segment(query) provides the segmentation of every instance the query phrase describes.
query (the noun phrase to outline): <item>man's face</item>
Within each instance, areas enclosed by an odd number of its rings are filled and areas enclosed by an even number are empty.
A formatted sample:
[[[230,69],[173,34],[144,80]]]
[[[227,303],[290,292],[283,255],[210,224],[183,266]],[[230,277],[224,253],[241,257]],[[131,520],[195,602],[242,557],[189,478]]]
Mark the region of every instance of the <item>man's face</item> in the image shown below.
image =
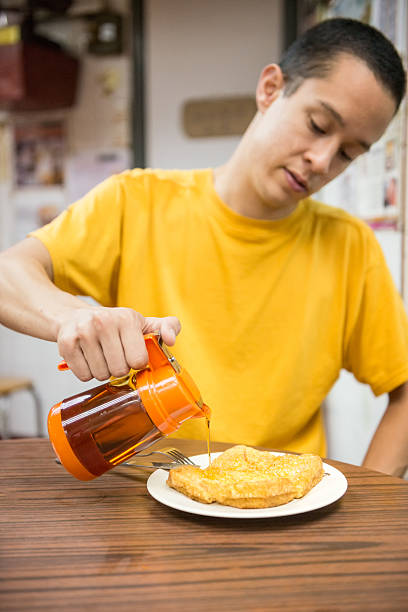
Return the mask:
[[[304,80],[293,94],[285,96],[280,88],[269,99],[266,93],[264,106],[258,99],[259,111],[252,128],[247,155],[250,181],[259,199],[266,207],[284,215],[290,213],[300,200],[317,191],[343,171],[356,158],[367,151],[382,135],[395,112],[395,102],[390,93],[382,86],[364,63],[348,55],[342,55],[336,60],[330,73],[322,78],[311,78]]]

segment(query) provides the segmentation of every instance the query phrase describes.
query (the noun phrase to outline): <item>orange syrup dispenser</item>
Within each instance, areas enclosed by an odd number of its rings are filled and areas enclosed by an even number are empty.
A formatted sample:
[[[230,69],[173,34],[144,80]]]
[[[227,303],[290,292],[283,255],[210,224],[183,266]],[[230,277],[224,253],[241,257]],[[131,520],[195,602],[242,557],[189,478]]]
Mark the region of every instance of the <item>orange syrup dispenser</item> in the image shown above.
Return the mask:
[[[210,409],[203,402],[199,391],[189,374],[181,366],[156,334],[149,334],[144,337],[148,354],[148,365],[143,370],[132,370],[124,378],[113,378],[99,386],[66,399],[52,407],[48,416],[48,431],[55,453],[67,471],[80,480],[90,480],[99,476],[178,429],[184,421],[191,418],[202,417],[210,418]],[[58,369],[69,369],[64,361]]]

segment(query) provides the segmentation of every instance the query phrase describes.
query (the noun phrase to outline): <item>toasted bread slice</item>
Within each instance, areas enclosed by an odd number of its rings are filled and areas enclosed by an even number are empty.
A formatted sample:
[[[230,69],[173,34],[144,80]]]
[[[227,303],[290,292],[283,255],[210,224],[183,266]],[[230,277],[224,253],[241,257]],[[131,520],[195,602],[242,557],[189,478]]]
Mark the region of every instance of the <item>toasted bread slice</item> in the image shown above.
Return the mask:
[[[167,482],[169,486],[197,501],[204,503],[211,503],[215,502],[240,508],[263,508],[281,505],[305,495],[324,476],[321,458],[315,455],[287,455],[277,456],[267,451],[259,451],[250,447],[240,445],[230,448],[213,461],[212,465],[205,469],[185,465],[170,470]]]
[[[263,508],[287,503],[295,497],[296,489],[288,479],[262,474],[262,473],[215,468],[202,469],[198,467],[186,465],[171,469],[167,483],[173,488],[193,499],[203,503],[211,503],[215,502],[240,508]]]

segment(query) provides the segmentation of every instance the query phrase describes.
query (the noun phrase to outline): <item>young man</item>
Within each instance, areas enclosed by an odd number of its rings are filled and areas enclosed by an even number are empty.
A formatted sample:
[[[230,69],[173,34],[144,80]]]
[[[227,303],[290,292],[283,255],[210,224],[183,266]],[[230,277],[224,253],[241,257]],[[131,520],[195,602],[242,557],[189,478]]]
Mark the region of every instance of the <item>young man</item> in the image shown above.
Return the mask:
[[[147,362],[142,333],[159,329],[166,344],[173,346],[182,321],[183,329],[173,351],[194,378],[212,411],[212,436],[214,440],[326,454],[320,406],[343,367],[354,373],[359,381],[370,384],[376,394],[389,393],[390,404],[371,444],[364,464],[370,467],[401,476],[408,462],[408,325],[404,309],[371,229],[345,212],[314,202],[309,196],[331,180],[380,138],[397,110],[405,90],[405,74],[395,49],[379,32],[359,22],[337,18],[314,27],[287,51],[280,64],[268,65],[261,74],[256,93],[258,111],[229,162],[214,170],[182,171],[132,170],[107,180],[52,222],[1,256],[1,320],[7,326],[58,343],[60,353],[80,380],[120,375]],[[179,435],[204,438],[205,426],[197,421],[185,423]],[[102,306],[90,306],[75,295],[92,295]]]

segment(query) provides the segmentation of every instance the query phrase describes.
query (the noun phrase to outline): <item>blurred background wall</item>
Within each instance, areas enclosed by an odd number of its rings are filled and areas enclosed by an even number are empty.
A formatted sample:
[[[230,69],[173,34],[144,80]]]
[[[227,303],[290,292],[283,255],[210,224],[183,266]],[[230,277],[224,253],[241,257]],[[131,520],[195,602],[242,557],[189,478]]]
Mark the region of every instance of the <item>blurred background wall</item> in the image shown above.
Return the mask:
[[[98,56],[87,51],[86,25],[79,18],[54,20],[40,29],[64,44],[79,56],[81,64],[77,103],[69,110],[31,113],[3,113],[0,137],[0,156],[2,163],[0,174],[1,248],[6,247],[21,239],[40,222],[37,212],[40,207],[61,210],[110,173],[124,169],[132,165],[132,105],[134,96],[133,43],[131,1],[117,0],[109,5],[123,16],[124,37],[123,52],[119,55]],[[262,66],[279,58],[283,37],[283,12],[280,0],[216,0],[204,3],[199,0],[149,0],[145,2],[144,25],[145,37],[144,46],[146,166],[164,167],[203,167],[223,163],[236,145],[239,137],[192,139],[184,135],[182,123],[183,102],[188,99],[209,98],[215,96],[252,95]],[[0,326],[0,375],[26,375],[33,379],[42,400],[45,432],[46,415],[53,404],[91,385],[78,382],[70,372],[58,373],[56,368],[59,358],[56,345],[19,334]],[[52,119],[62,120],[65,126],[66,146],[64,165],[65,175],[63,185],[15,185],[13,138],[15,122],[30,124]],[[22,393],[12,398],[10,428],[15,435],[32,434],[34,425],[30,398]],[[102,3],[78,2],[80,15],[95,11]]]
[[[112,1],[109,9],[122,17],[122,51],[104,55],[89,51],[89,16],[101,11],[102,3],[90,1],[73,2],[66,16],[41,23],[41,32],[59,42],[81,61],[76,103],[69,109],[40,112],[0,112],[0,247],[4,248],[23,238],[27,232],[61,210],[106,176],[131,166],[135,157],[140,159],[140,143],[134,143],[134,134],[144,134],[143,161],[146,166],[168,168],[208,167],[223,163],[238,144],[239,135],[189,138],[183,125],[184,105],[190,101],[253,96],[258,77],[264,65],[278,60],[285,43],[294,34],[289,10],[297,3],[280,0],[212,0],[208,2],[197,0],[145,0],[143,15],[144,41],[140,40],[139,22],[134,18],[140,3],[123,0]],[[356,382],[349,374],[343,373],[327,399],[325,407],[330,457],[360,464],[372,433],[385,409],[386,397],[374,398],[369,388]],[[50,407],[62,399],[92,385],[80,383],[69,373],[57,373],[58,351],[54,344],[30,338],[0,327],[0,375],[24,375],[32,378],[41,397],[45,435],[47,414]],[[18,172],[25,174],[16,165],[16,137],[24,144],[24,136],[34,125],[41,135],[41,125],[53,120],[58,129],[62,153],[63,179],[59,182],[18,184]],[[32,435],[35,427],[30,398],[21,393],[12,399],[10,427],[14,435]],[[401,232],[379,229],[377,233],[398,287],[401,288]],[[137,105],[145,117],[141,126],[133,111]],[[143,80],[144,110],[140,108],[140,84]],[[330,203],[329,193],[320,195]],[[143,75],[138,69],[143,62]]]

